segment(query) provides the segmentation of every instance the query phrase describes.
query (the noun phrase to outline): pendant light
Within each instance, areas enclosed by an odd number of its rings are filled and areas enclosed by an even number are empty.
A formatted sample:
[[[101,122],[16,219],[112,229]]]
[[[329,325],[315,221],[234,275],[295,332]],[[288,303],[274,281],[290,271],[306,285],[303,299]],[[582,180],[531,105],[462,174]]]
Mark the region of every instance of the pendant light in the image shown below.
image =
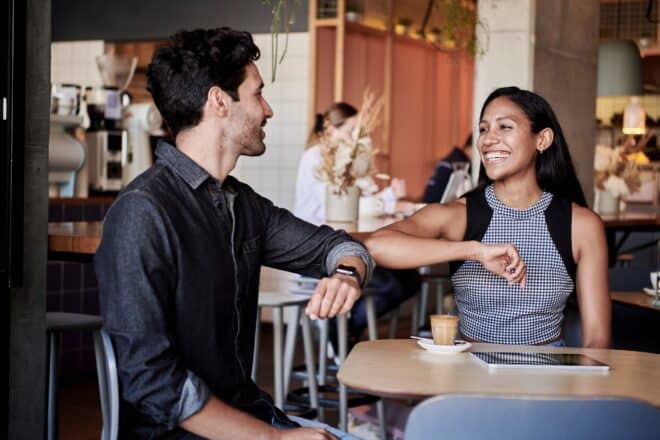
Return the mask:
[[[601,42],[599,46],[598,63],[597,95],[601,97],[606,96],[630,96],[631,100],[624,110],[624,117],[623,130],[624,134],[645,134],[645,114],[640,97],[643,93],[642,61],[638,47],[633,40],[614,40]],[[619,38],[620,1],[617,8],[617,18],[616,37]]]

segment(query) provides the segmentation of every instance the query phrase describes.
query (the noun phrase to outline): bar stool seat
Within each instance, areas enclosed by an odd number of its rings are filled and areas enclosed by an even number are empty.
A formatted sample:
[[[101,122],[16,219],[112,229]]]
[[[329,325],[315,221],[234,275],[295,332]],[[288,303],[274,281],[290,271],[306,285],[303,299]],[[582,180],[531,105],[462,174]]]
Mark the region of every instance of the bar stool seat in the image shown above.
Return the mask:
[[[47,414],[47,424],[48,428],[47,439],[52,440],[57,439],[58,433],[57,404],[57,387],[58,365],[60,350],[59,336],[61,332],[77,330],[87,330],[94,332],[102,328],[103,322],[101,316],[75,313],[50,312],[46,314],[46,325],[48,340],[48,349],[49,353],[48,364],[48,391]],[[95,338],[95,353],[97,350],[97,342]]]

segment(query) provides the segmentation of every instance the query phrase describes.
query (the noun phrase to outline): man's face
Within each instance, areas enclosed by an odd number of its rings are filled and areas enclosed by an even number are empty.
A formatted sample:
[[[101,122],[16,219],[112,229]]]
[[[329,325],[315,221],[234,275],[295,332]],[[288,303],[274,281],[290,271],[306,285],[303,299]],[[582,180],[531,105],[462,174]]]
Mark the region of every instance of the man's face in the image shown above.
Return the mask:
[[[262,95],[263,81],[255,64],[251,63],[246,66],[246,75],[244,80],[238,88],[239,101],[232,101],[230,106],[229,123],[226,133],[231,145],[236,146],[240,155],[258,156],[264,153],[265,149],[264,139],[265,135],[263,128],[269,118],[274,115],[271,108]]]

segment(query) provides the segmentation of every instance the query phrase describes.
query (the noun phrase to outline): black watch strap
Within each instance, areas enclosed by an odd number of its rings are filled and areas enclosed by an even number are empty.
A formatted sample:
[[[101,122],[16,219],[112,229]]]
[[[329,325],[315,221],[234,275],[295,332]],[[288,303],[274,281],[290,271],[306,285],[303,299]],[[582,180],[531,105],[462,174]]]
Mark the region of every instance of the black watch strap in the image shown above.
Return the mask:
[[[358,270],[354,267],[340,264],[334,269],[333,275],[338,274],[352,276],[357,280],[359,286],[362,287],[363,281]]]

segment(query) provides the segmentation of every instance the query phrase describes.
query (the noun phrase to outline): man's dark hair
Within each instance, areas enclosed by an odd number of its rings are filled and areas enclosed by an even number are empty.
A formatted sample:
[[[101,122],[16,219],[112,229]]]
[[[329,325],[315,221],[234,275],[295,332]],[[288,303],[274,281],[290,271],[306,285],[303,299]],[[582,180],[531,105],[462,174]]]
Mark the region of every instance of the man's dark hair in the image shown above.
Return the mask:
[[[201,120],[209,89],[216,85],[230,95],[235,102],[239,100],[238,87],[244,81],[246,66],[260,57],[260,51],[254,43],[250,33],[232,30],[226,26],[218,29],[182,31],[171,37],[166,45],[155,52],[147,71],[147,90],[151,93],[156,106],[175,137],[183,129],[197,125]]]

